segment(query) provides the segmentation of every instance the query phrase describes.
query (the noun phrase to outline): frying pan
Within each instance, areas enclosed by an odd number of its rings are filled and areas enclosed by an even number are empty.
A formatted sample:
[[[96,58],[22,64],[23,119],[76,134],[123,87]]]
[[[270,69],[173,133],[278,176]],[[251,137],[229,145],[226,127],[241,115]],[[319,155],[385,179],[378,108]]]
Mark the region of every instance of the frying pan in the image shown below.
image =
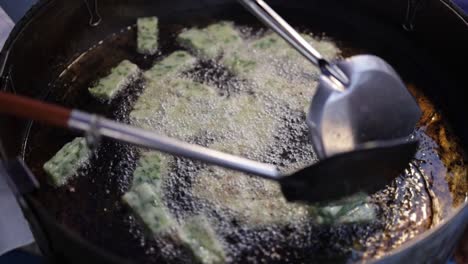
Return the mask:
[[[416,84],[437,106],[451,125],[463,148],[468,149],[468,126],[465,115],[466,62],[468,58],[468,18],[448,1],[432,0],[396,0],[385,3],[363,0],[346,1],[342,0],[310,1],[268,1],[293,24],[299,24],[314,32],[325,32],[333,38],[353,47],[368,51],[382,57],[395,67],[405,81]],[[186,26],[193,26],[192,21],[203,24],[220,19],[228,19],[255,24],[255,20],[234,1],[220,0],[179,0],[175,1],[125,0],[102,0],[97,3],[102,22],[97,26],[89,26],[94,1],[70,0],[42,0],[15,26],[1,54],[0,67],[2,89],[20,94],[102,113],[110,117],[119,118],[113,114],[115,109],[101,109],[73,85],[69,86],[57,85],[54,82],[64,69],[81,54],[107,36],[135,23],[136,17],[157,15],[163,23],[176,25],[161,34],[169,35]],[[121,235],[129,232],[120,228],[112,217],[97,213],[90,204],[115,200],[120,194],[118,188],[113,195],[113,181],[102,183],[111,189],[111,197],[101,195],[98,191],[99,183],[86,189],[86,194],[75,200],[65,193],[47,194],[47,186],[43,184],[39,190],[25,187],[19,188],[21,205],[30,223],[37,242],[46,256],[59,263],[126,263],[136,259],[127,259],[121,256],[136,255],[138,240]],[[468,203],[463,200],[456,209],[446,208],[449,212],[442,222],[375,261],[381,263],[442,263],[448,258],[468,221]],[[3,146],[2,159],[11,160],[18,156],[27,159],[33,153],[46,156],[71,136],[49,130],[58,142],[41,142],[41,138],[28,138],[37,125],[12,118],[0,117],[0,139]],[[126,44],[129,40],[116,38],[115,42],[123,49],[111,56],[103,50],[102,54],[85,66],[104,71],[126,55],[140,64],[149,67],[151,59],[132,58],[127,51],[135,48]],[[26,172],[18,168],[9,170],[10,178],[19,185]],[[84,71],[76,72],[80,77],[76,82],[87,82],[97,73]],[[60,216],[54,208],[66,202],[74,205],[74,210],[63,210]],[[56,218],[67,219],[67,228],[58,222]],[[27,164],[32,166],[34,174],[40,176],[33,164]],[[167,43],[167,49],[176,48]],[[143,261],[159,261],[155,258]]]

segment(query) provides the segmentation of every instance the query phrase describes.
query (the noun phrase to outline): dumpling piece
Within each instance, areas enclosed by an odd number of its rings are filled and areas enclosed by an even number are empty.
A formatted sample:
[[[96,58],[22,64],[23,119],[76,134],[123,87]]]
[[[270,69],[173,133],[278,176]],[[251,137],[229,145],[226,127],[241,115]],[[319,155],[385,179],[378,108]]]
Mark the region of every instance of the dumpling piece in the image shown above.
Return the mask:
[[[156,81],[162,78],[167,77],[171,77],[186,70],[195,64],[196,60],[193,56],[188,53],[184,51],[176,51],[171,54],[159,62],[153,65],[154,66],[144,73],[145,79],[152,81]]]
[[[97,81],[97,82],[93,87],[89,88],[89,92],[96,98],[102,101],[110,101],[136,78],[139,72],[138,66],[127,60],[123,60],[122,62],[111,70],[110,74],[103,78]]]
[[[177,40],[181,45],[190,50],[207,59],[213,59],[217,57],[222,53],[237,49],[243,42],[240,33],[235,28],[232,22],[221,22],[209,26],[203,29],[194,28],[186,30],[179,35]]]
[[[225,252],[221,243],[215,232],[211,226],[207,218],[199,215],[190,218],[186,220],[181,229],[180,236],[184,245],[190,249],[197,261],[197,262],[205,264],[217,264],[226,262]]]
[[[378,211],[377,205],[371,202],[368,195],[363,193],[357,193],[340,200],[309,208],[309,214],[320,224],[343,224],[352,223],[371,222],[376,220]]]
[[[66,144],[48,161],[44,164],[43,168],[49,177],[51,184],[57,187],[64,185],[77,173],[78,169],[88,163],[91,155],[91,152],[87,145],[85,138],[79,137]]]
[[[145,17],[137,19],[137,49],[138,53],[146,55],[153,55],[157,52],[158,48],[158,35],[159,31],[158,26],[158,17]]]
[[[208,264],[225,263],[225,253],[219,239],[205,217],[201,216],[189,217],[181,226],[169,211],[163,201],[162,176],[167,173],[167,157],[157,152],[147,152],[143,153],[133,174],[134,178],[132,187],[122,198],[123,202],[129,206],[135,216],[143,225],[147,231],[147,235],[173,242],[185,248],[191,253],[198,263]]]
[[[133,174],[134,178],[132,187],[122,198],[123,202],[128,205],[138,219],[143,223],[149,234],[155,235],[167,233],[172,227],[176,225],[176,221],[172,216],[163,202],[161,184],[162,180],[161,175],[161,171],[163,171],[164,165],[163,159],[161,154],[157,152],[148,152],[143,153]]]
[[[151,184],[159,188],[162,181],[162,173],[166,172],[167,168],[166,167],[166,157],[160,153],[155,151],[149,151],[141,154],[138,164],[133,174],[134,177],[132,186],[136,186],[140,184],[146,183]]]
[[[161,189],[148,183],[142,183],[134,187],[122,197],[123,201],[130,207],[134,214],[143,224],[150,234],[154,234],[154,235],[166,233],[176,223],[172,216],[169,212],[167,208],[163,203],[160,195]]]

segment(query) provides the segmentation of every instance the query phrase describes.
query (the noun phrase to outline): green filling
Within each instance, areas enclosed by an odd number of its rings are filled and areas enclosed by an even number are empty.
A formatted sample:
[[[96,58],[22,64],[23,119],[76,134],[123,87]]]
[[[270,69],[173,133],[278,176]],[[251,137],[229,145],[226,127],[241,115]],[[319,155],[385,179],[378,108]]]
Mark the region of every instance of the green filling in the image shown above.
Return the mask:
[[[134,64],[127,60],[123,60],[120,64],[113,68],[108,76],[100,79],[93,87],[89,88],[91,95],[100,100],[105,101],[109,101],[113,99],[117,94],[119,92],[125,88],[139,72],[138,66]]]
[[[149,55],[153,55],[157,52],[158,48],[158,17],[146,17],[144,18],[139,18],[137,21],[137,51],[142,54]]]
[[[56,187],[64,185],[76,174],[79,168],[86,164],[89,160],[91,153],[86,143],[85,138],[79,137],[73,140],[65,145],[48,161],[44,164],[43,168],[48,175],[51,183]]]

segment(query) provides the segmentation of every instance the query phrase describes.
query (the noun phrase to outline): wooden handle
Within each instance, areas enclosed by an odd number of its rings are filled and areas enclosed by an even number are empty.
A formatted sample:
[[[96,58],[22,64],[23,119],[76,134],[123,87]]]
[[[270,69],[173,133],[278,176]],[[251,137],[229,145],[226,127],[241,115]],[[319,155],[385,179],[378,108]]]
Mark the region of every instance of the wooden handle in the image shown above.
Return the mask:
[[[68,121],[70,117],[71,111],[69,109],[55,105],[42,102],[41,101],[28,98],[22,96],[14,95],[10,93],[0,92],[0,113],[4,113],[18,117],[24,118],[46,123],[52,125],[63,127],[68,127]]]

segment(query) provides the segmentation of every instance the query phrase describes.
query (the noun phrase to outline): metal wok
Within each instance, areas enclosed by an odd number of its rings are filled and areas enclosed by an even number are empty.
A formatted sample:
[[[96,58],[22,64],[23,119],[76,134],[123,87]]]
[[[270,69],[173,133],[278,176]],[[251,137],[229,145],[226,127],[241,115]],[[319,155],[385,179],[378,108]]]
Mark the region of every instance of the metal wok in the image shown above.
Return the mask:
[[[284,13],[285,18],[314,32],[322,32],[354,48],[368,51],[382,57],[395,67],[406,81],[416,84],[436,105],[443,113],[464,149],[468,149],[468,126],[465,113],[466,91],[466,62],[468,58],[468,18],[450,2],[441,0],[399,0],[386,3],[365,0],[343,1],[338,0],[320,1],[268,1],[277,10]],[[204,24],[221,19],[228,19],[254,25],[258,23],[235,1],[213,0],[196,1],[192,0],[165,1],[125,0],[102,0],[97,2],[97,13],[93,1],[71,0],[43,0],[38,3],[15,27],[2,51],[0,63],[1,89],[33,97],[102,113],[111,117],[125,119],[125,115],[114,115],[115,109],[102,109],[73,86],[52,85],[62,71],[84,52],[104,38],[134,23],[137,17],[155,15],[164,23],[174,25],[163,30],[162,34],[168,36],[187,25]],[[106,198],[99,195],[98,187],[88,187],[86,194],[95,192],[96,195],[80,196],[73,200],[66,193],[46,194],[47,188],[44,183],[38,191],[19,187],[23,209],[39,245],[45,255],[57,263],[126,263],[135,260],[125,257],[136,254],[138,246],[130,237],[120,236],[120,228],[111,217],[100,215],[90,205],[102,199],[108,201],[117,200],[119,193]],[[449,214],[439,223],[396,249],[388,251],[383,257],[372,261],[380,263],[441,263],[448,258],[468,222],[468,203],[463,199],[456,208],[448,208]],[[28,160],[28,155],[44,156],[44,159],[68,137],[62,133],[47,130],[57,138],[57,142],[47,142],[38,150],[41,137],[30,138],[30,131],[39,125],[1,116],[0,121],[0,139],[3,145],[2,158],[6,160],[19,156]],[[105,51],[87,66],[103,72],[123,57],[129,57],[134,47],[124,38],[117,39],[120,50],[110,57]],[[81,77],[77,82],[88,83],[97,72],[76,72]],[[65,202],[76,204],[74,212],[53,210]],[[457,197],[466,195],[466,182],[456,182],[455,190],[462,190]],[[17,171],[9,170],[14,181],[24,175]],[[150,60],[134,58],[141,65],[149,66]],[[41,183],[45,181],[34,168],[34,164],[30,164]],[[66,220],[66,227],[60,222],[55,219]],[[166,43],[167,49],[174,48],[170,43]],[[100,16],[102,20],[97,26],[93,26],[98,21]]]

